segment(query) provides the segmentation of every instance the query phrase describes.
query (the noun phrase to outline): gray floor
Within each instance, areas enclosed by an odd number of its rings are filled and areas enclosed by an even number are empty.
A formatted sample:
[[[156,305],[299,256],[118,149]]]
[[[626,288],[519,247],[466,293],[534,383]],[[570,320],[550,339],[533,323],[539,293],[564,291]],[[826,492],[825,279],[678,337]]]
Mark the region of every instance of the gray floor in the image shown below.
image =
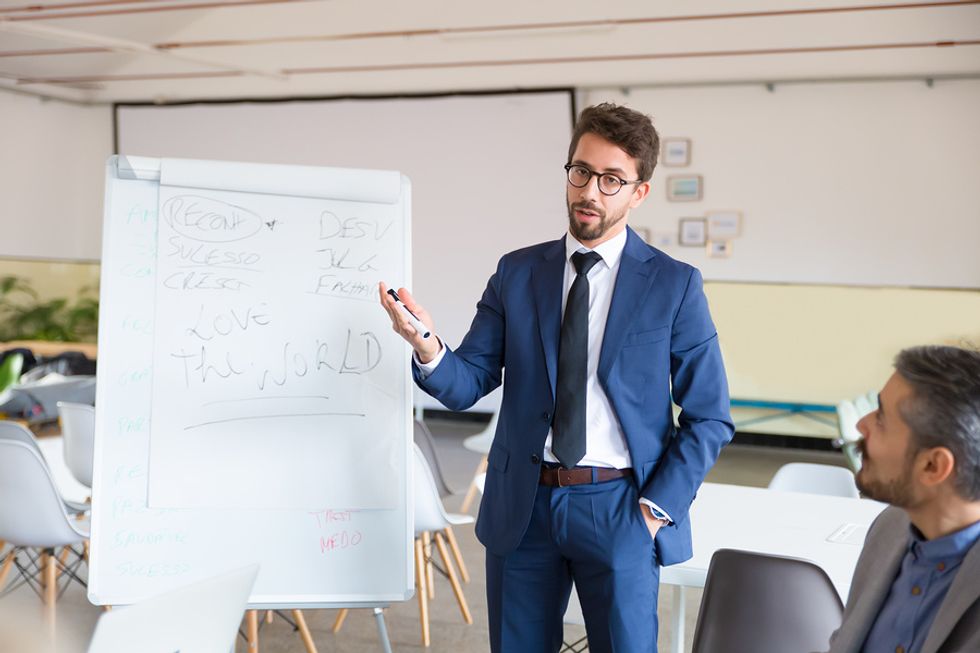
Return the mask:
[[[470,626],[464,623],[447,581],[436,575],[436,599],[431,605],[431,651],[461,653],[488,651],[483,550],[470,526],[457,529],[457,537],[472,578],[464,590],[475,622]],[[731,446],[726,449],[708,477],[709,481],[764,487],[776,470],[785,463],[796,461],[844,464],[840,454],[794,450]],[[449,482],[459,493],[446,500],[447,510],[458,510],[464,493],[480,457],[462,448],[462,439],[480,430],[481,425],[429,419],[428,424],[436,438],[438,453]],[[319,651],[373,652],[380,650],[373,615],[367,610],[352,611],[338,635],[330,633],[336,610],[306,611],[306,618]],[[59,651],[82,651],[101,611],[87,603],[83,590],[73,585],[58,602],[57,637]],[[27,633],[40,627],[40,603],[26,587],[0,600],[0,653],[39,650],[36,645],[11,643],[7,640],[15,625]],[[394,651],[421,651],[417,601],[413,600],[391,607],[385,614]],[[304,650],[298,635],[280,618],[263,626],[260,635],[260,651],[271,653]],[[669,630],[671,588],[665,585],[660,592],[660,649],[665,651],[671,634]],[[687,641],[689,647],[701,594],[695,590],[687,592]],[[565,640],[574,641],[584,634],[584,629],[569,626]],[[238,652],[248,650],[243,641],[239,641]]]

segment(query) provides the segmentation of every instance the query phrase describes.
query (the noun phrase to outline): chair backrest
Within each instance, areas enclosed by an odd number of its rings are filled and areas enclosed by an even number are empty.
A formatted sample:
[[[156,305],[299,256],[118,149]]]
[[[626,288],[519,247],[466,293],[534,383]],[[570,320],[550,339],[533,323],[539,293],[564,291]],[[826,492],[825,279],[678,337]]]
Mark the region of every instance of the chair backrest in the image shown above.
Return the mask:
[[[36,447],[19,440],[0,438],[0,538],[15,546],[49,548],[80,542],[88,536],[85,527],[69,519],[64,504],[41,454]]]
[[[36,439],[31,431],[19,423],[7,420],[0,420],[0,440],[11,440],[21,442],[29,446],[42,455]]]
[[[143,653],[161,653],[234,650],[238,626],[245,610],[259,568],[258,564],[163,593],[126,607],[102,614],[87,653],[117,653],[121,651],[139,651]]]
[[[427,531],[438,531],[444,529],[450,524],[440,497],[431,471],[424,455],[420,448],[415,444],[414,449],[415,466],[414,491],[414,514],[416,534]]]
[[[443,498],[454,494],[447,482],[441,468],[436,451],[435,444],[433,437],[427,426],[419,420],[414,420],[413,436],[414,442],[420,449],[424,455],[429,466],[433,474],[440,497]]]
[[[472,451],[485,455],[489,453],[496,432],[500,414],[500,410],[496,410],[492,415],[486,427],[477,434],[467,437],[463,442],[464,447]]]
[[[843,608],[840,598],[826,573],[819,566],[804,560],[721,548],[712,556],[695,630],[692,653],[780,653],[827,650],[831,633],[840,626]]]
[[[768,488],[774,490],[853,498],[859,498],[859,493],[855,484],[854,474],[847,468],[837,466],[808,463],[789,463],[780,468],[769,483]]]
[[[8,355],[0,366],[0,392],[17,383],[21,375],[24,361],[23,353],[15,352]]]
[[[82,485],[91,488],[94,458],[95,414],[94,406],[67,402],[58,402],[57,406],[61,420],[61,425],[64,441],[64,460],[70,472]]]

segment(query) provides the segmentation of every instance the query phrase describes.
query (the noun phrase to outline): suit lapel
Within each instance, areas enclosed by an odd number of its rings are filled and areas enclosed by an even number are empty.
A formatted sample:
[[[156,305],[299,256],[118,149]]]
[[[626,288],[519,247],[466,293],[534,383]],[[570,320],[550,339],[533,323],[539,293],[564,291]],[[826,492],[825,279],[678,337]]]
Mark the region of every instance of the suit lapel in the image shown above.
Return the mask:
[[[654,263],[655,251],[645,244],[632,229],[627,228],[627,240],[622,256],[605,328],[598,368],[598,375],[602,383],[606,382],[613,363],[621,350],[630,326],[659,271],[659,267]]]
[[[980,576],[980,542],[974,544],[965,557],[936,615],[920,653],[936,653],[959,622],[964,613],[980,598],[980,585],[977,581]]]
[[[905,521],[900,535],[886,540],[887,546],[880,554],[872,558],[881,562],[879,569],[874,573],[865,588],[861,589],[851,613],[843,624],[833,651],[844,653],[856,653],[860,651],[891,588],[908,547],[908,525]]]
[[[556,391],[557,358],[561,321],[561,309],[565,263],[565,241],[563,237],[547,248],[541,260],[532,268],[532,286],[539,327],[539,332],[553,399]]]

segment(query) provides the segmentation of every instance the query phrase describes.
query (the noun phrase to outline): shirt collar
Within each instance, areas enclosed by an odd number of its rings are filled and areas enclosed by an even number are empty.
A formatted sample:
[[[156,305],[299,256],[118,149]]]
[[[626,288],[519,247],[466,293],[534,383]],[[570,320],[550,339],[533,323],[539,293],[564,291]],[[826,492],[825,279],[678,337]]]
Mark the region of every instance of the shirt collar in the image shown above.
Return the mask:
[[[565,239],[565,257],[567,262],[575,252],[582,251],[594,251],[600,255],[608,268],[613,268],[618,262],[621,257],[627,241],[627,229],[624,228],[621,232],[612,238],[598,245],[591,250],[582,244],[569,232]]]
[[[931,540],[926,540],[917,528],[911,526],[910,550],[917,559],[924,559],[928,561],[945,561],[962,558],[980,538],[980,521],[953,533]]]

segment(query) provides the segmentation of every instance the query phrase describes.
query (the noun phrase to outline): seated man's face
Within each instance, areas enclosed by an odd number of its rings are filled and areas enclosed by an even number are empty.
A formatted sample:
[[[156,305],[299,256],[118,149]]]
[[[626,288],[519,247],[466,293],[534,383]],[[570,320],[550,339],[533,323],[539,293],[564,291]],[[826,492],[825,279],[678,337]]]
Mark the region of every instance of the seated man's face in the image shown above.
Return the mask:
[[[856,486],[867,497],[901,507],[912,507],[916,502],[915,484],[912,476],[914,457],[911,440],[912,433],[899,412],[899,405],[912,395],[911,386],[896,372],[886,384],[879,395],[879,409],[863,417],[857,425],[864,439],[860,444],[862,455],[862,467],[856,478]]]

